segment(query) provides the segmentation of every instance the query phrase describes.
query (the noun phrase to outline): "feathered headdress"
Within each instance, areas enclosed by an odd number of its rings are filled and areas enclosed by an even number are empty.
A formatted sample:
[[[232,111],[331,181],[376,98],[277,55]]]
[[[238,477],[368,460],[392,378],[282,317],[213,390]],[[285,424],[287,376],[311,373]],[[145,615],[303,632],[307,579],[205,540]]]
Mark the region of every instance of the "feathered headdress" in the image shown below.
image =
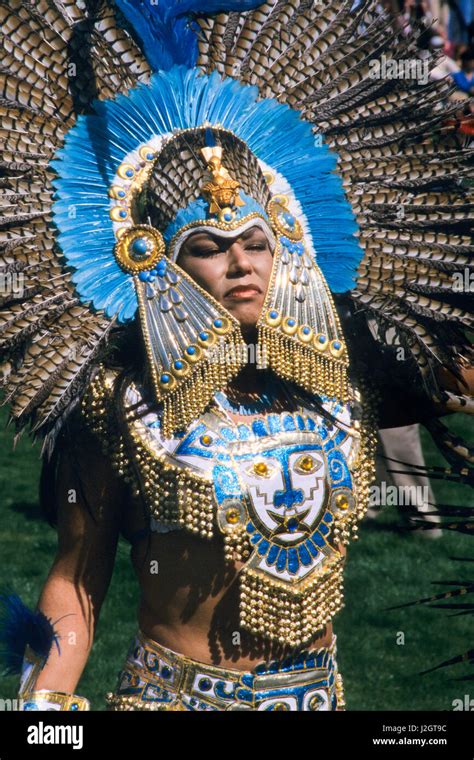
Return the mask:
[[[380,345],[403,349],[405,361],[417,368],[429,397],[440,395],[436,371],[442,366],[456,373],[473,355],[464,331],[472,325],[472,292],[454,287],[456,273],[470,277],[472,191],[468,175],[472,151],[460,143],[447,101],[451,85],[411,76],[382,76],[376,62],[417,60],[416,32],[405,35],[373,0],[362,2],[353,10],[353,0],[335,0],[325,7],[319,2],[297,0],[145,3],[138,0],[85,3],[16,0],[0,4],[4,39],[2,118],[2,279],[11,285],[3,295],[0,314],[0,346],[6,395],[19,429],[29,422],[52,444],[57,429],[81,395],[107,351],[116,327],[140,314],[158,398],[170,398],[181,410],[173,421],[185,422],[191,387],[179,373],[187,348],[200,348],[199,362],[190,361],[193,378],[210,377],[201,359],[207,350],[177,325],[166,343],[159,321],[171,312],[177,324],[185,289],[193,286],[165,252],[190,217],[209,221],[210,207],[199,206],[203,172],[196,162],[193,141],[210,126],[223,147],[222,165],[243,192],[235,196],[260,206],[246,209],[268,223],[283,249],[278,259],[296,293],[304,272],[323,273],[317,289],[324,314],[311,322],[311,307],[302,306],[296,317],[276,303],[267,304],[265,334],[274,353],[283,347],[297,356],[298,382],[306,385],[304,366],[325,356],[333,369],[332,388],[343,394],[347,352],[330,294],[346,293]],[[193,289],[194,308],[204,314],[217,342],[239,334],[211,299]],[[136,198],[146,185],[158,189],[157,222],[139,221]],[[199,403],[230,378],[213,376]],[[242,150],[247,152],[252,170],[245,175]],[[451,405],[466,407],[467,399],[451,397]],[[312,266],[297,268],[304,253]],[[190,197],[183,192],[192,178]],[[175,382],[170,393],[162,386]]]

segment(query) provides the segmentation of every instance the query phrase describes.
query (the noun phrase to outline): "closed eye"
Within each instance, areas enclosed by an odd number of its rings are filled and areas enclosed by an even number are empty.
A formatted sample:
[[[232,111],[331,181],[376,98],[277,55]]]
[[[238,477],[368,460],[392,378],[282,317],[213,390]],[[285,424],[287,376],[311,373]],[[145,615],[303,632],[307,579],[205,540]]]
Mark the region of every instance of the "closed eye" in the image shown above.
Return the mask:
[[[191,251],[191,255],[198,257],[211,257],[223,252],[220,249],[216,248],[214,249],[192,249]]]

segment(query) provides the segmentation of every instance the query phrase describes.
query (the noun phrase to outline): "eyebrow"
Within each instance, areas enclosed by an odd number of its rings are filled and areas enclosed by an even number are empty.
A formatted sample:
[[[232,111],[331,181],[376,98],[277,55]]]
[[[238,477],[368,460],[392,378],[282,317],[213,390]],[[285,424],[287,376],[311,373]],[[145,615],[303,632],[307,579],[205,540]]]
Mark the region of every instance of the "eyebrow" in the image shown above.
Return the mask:
[[[267,238],[263,230],[256,226],[245,231],[241,234],[234,237],[236,238],[227,238],[217,233],[215,234],[206,232],[196,233],[190,236],[186,242],[190,245],[196,243],[198,244],[202,242],[213,242],[218,243],[222,241],[237,239],[241,238],[241,239],[245,240],[259,232],[260,232],[265,239]]]

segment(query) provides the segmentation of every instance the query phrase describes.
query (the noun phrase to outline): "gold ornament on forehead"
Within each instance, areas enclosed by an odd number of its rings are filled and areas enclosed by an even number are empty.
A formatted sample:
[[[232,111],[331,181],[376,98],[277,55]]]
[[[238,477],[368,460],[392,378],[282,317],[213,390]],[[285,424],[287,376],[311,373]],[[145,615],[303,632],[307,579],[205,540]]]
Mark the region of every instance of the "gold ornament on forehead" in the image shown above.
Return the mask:
[[[202,191],[208,198],[210,205],[209,210],[211,214],[218,214],[219,222],[231,222],[235,216],[235,208],[246,204],[240,197],[240,183],[233,179],[222,164],[222,146],[202,147],[201,152],[206,162],[210,177],[206,183],[202,186]]]

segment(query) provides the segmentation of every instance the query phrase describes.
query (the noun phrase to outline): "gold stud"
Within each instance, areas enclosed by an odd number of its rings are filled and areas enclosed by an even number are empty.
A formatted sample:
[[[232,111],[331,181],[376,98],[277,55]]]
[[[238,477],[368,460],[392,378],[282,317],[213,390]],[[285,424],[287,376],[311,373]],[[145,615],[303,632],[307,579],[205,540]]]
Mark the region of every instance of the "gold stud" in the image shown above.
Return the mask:
[[[226,510],[226,519],[227,523],[232,524],[236,524],[239,520],[240,515],[239,510],[234,507],[232,507]]]
[[[349,500],[347,496],[344,494],[338,494],[335,499],[335,503],[337,508],[342,509],[344,510],[348,508],[349,504]]]
[[[289,705],[287,703],[279,702],[274,704],[273,710],[278,711],[289,711],[290,709]]]

